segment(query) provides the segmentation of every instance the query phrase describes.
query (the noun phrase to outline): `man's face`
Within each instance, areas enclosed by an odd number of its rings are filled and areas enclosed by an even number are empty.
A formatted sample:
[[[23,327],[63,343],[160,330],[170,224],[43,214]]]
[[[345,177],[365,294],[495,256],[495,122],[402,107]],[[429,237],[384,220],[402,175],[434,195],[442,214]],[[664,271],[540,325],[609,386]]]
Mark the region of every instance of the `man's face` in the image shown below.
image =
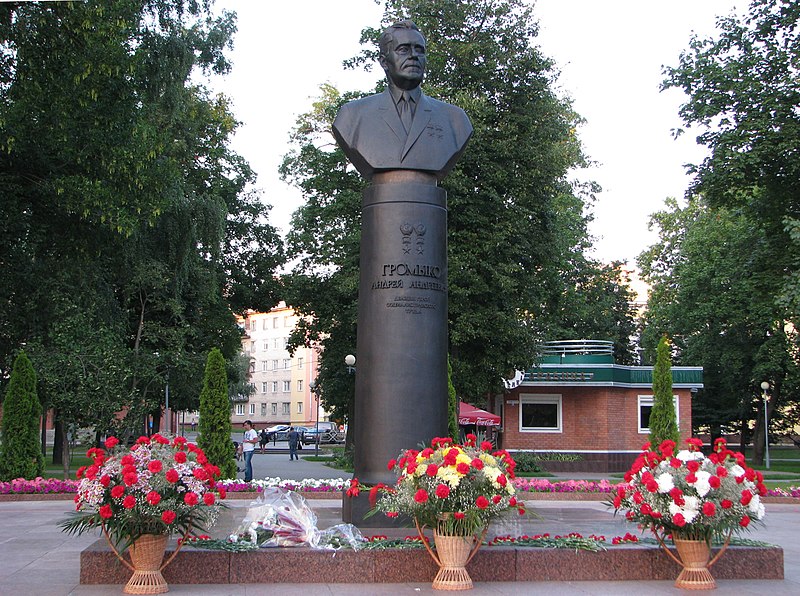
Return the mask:
[[[407,90],[417,87],[423,81],[426,64],[425,45],[424,39],[418,31],[411,29],[397,29],[392,32],[394,38],[386,54],[380,58],[380,63],[392,83],[399,88]]]

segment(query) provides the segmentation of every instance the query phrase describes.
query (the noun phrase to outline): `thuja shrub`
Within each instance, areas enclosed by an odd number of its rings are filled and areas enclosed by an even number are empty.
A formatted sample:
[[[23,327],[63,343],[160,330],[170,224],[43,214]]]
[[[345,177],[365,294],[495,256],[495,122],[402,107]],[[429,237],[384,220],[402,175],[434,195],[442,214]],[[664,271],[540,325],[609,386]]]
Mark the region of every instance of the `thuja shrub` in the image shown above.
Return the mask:
[[[650,433],[649,438],[650,444],[656,447],[666,440],[670,440],[677,444],[680,440],[673,397],[670,349],[669,341],[666,337],[662,337],[658,345],[655,365],[653,371],[653,405],[649,420]]]
[[[35,372],[31,363],[24,351],[20,351],[14,363],[3,405],[2,432],[2,441],[0,445],[0,479],[7,481],[18,478],[32,479],[42,475],[44,463],[39,435],[41,408],[36,389],[37,382]]]
[[[221,469],[221,478],[235,478],[237,470],[231,441],[230,406],[228,391],[227,374],[223,355],[218,348],[213,348],[209,354],[205,370],[203,388],[200,397],[198,446],[202,449],[209,461]]]

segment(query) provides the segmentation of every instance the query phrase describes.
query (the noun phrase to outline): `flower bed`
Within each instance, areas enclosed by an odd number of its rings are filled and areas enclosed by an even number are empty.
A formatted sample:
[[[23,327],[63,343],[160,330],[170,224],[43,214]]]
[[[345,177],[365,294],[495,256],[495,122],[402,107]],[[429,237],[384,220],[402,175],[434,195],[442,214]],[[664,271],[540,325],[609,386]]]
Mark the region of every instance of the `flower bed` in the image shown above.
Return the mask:
[[[265,478],[246,483],[240,480],[222,480],[217,483],[228,491],[230,497],[238,493],[253,493],[260,492],[266,487],[278,487],[301,492],[306,496],[315,495],[338,498],[341,492],[349,485],[349,481],[344,479],[306,479],[298,481],[275,478]],[[554,496],[606,495],[615,492],[617,485],[606,480],[596,481],[575,480],[553,481],[543,478],[517,478],[513,481],[519,497],[550,494]],[[40,477],[32,480],[18,479],[7,482],[0,482],[0,498],[9,495],[75,495],[79,481]],[[767,493],[767,497],[788,499],[800,499],[800,485],[784,488],[770,489]]]

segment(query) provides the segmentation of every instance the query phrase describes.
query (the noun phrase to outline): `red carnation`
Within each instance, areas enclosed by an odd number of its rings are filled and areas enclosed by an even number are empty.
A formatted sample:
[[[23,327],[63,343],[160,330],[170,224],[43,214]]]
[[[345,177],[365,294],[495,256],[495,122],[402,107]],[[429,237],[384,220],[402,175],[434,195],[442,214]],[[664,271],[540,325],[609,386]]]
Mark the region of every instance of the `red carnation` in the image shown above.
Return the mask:
[[[465,463],[466,462],[459,462],[456,467],[456,471],[461,474],[464,475],[468,474],[470,470],[470,465]]]
[[[119,440],[115,437],[111,436],[106,439],[105,444],[106,448],[111,449],[117,445],[118,443],[119,445]]]
[[[696,460],[690,460],[692,461],[688,461],[686,465],[687,469],[691,472],[697,472],[700,468],[700,463]]]
[[[133,509],[136,505],[136,498],[132,495],[127,495],[123,500],[122,504],[124,508],[129,509]]]
[[[724,509],[730,509],[733,505],[732,501],[731,501],[727,499],[723,499],[721,502],[721,507]]]
[[[505,487],[507,484],[507,480],[506,476],[501,474],[497,477],[497,481],[499,485]]]
[[[165,475],[168,482],[172,483],[176,483],[179,480],[180,476],[178,472],[174,469],[173,470],[172,468],[167,471]]]
[[[85,474],[88,479],[93,480],[95,479],[99,471],[99,470],[98,466],[94,465],[90,466],[85,470]]]
[[[397,464],[397,460],[395,459],[391,459],[387,464],[387,468],[390,472]]]
[[[144,444],[149,445],[150,443],[150,439],[146,436],[140,436],[136,441],[137,444]]]
[[[187,505],[192,506],[197,505],[199,501],[198,495],[193,492],[187,492],[184,496],[184,501]]]
[[[210,492],[207,492],[203,494],[203,501],[205,505],[210,506],[214,504],[215,502],[215,497],[214,493]]]
[[[429,464],[426,469],[426,475],[430,477],[435,477],[437,474],[438,470],[438,466],[435,464]]]
[[[125,487],[121,485],[115,485],[111,490],[111,494],[112,498],[117,499],[121,498],[124,495],[125,491]]]
[[[485,509],[489,506],[489,502],[487,498],[485,496],[481,495],[476,499],[475,503],[476,505],[479,509]]]
[[[162,462],[159,460],[153,460],[148,463],[148,469],[151,473],[155,474],[161,471],[163,466],[162,467]]]
[[[179,451],[174,454],[173,458],[175,462],[181,464],[186,462],[187,460],[187,456],[186,452],[180,451]]]
[[[386,516],[390,518],[394,518],[398,517],[398,512],[393,512],[389,511],[391,512],[386,512]]]
[[[684,517],[681,513],[676,513],[673,517],[673,522],[676,526],[681,527],[685,526],[686,522],[686,521]]]
[[[417,463],[414,461],[409,461],[407,466],[406,469],[406,473],[410,475],[414,474],[417,468]]]
[[[488,441],[483,441],[480,446],[480,449],[484,451],[491,451],[493,447],[492,443]]]
[[[745,515],[740,519],[739,525],[744,528],[745,528],[749,525],[751,520],[749,516]]]
[[[427,492],[423,489],[420,489],[415,493],[414,498],[415,502],[422,504],[428,501],[428,496]]]
[[[110,505],[104,505],[99,508],[99,514],[101,518],[105,519],[109,519],[113,517],[113,513],[112,509]]]
[[[121,458],[120,462],[122,466],[135,465],[135,461],[132,455],[128,454],[127,454]]]
[[[480,458],[476,458],[472,460],[471,465],[474,469],[478,470],[482,470],[484,466],[483,462]]]
[[[492,503],[496,505],[499,504],[502,498],[500,495],[494,495],[492,498]]]
[[[128,473],[123,476],[123,481],[125,485],[130,486],[135,485],[138,481],[138,475],[135,473]]]
[[[450,493],[450,487],[446,484],[439,484],[436,488],[435,493],[438,498],[443,499],[447,498]]]
[[[641,494],[641,493],[637,491],[633,493],[632,498],[635,504],[641,504],[644,502],[644,498]]]
[[[702,507],[702,511],[705,516],[710,517],[714,516],[716,512],[716,506],[711,502],[705,502]]]
[[[146,499],[149,504],[154,506],[158,504],[161,500],[161,495],[156,491],[150,491],[147,495]]]
[[[108,487],[110,483],[110,478],[107,474],[103,474],[100,479],[100,483],[105,487]]]
[[[193,476],[197,479],[201,481],[205,481],[208,477],[206,472],[205,469],[201,468],[195,468],[193,471]]]
[[[457,520],[463,520],[465,517],[465,513],[463,512],[455,512],[454,514],[454,518]]]
[[[753,495],[750,490],[746,489],[742,492],[741,500],[740,498],[740,503],[745,506],[746,506],[751,502]]]
[[[177,517],[175,512],[171,510],[167,510],[162,513],[161,518],[163,522],[169,525],[173,523]]]
[[[227,494],[225,489],[223,488],[219,488],[219,497],[222,501],[223,500],[225,499]]]
[[[682,465],[682,461],[674,457],[672,457],[669,462],[671,467],[675,469],[679,469]]]
[[[641,506],[641,513],[644,515],[650,515],[652,512],[652,507],[647,503],[643,503]]]

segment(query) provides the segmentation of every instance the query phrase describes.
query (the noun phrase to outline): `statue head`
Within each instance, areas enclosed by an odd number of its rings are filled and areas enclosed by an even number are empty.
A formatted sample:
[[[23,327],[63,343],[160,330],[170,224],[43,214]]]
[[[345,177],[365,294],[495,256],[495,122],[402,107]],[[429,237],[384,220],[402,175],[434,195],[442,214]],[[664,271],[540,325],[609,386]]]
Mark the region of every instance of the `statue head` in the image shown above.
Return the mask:
[[[409,20],[404,20],[395,23],[384,30],[379,39],[379,62],[385,72],[390,84],[405,90],[409,90],[418,86],[423,81],[426,65],[426,44],[425,39],[415,24]]]

